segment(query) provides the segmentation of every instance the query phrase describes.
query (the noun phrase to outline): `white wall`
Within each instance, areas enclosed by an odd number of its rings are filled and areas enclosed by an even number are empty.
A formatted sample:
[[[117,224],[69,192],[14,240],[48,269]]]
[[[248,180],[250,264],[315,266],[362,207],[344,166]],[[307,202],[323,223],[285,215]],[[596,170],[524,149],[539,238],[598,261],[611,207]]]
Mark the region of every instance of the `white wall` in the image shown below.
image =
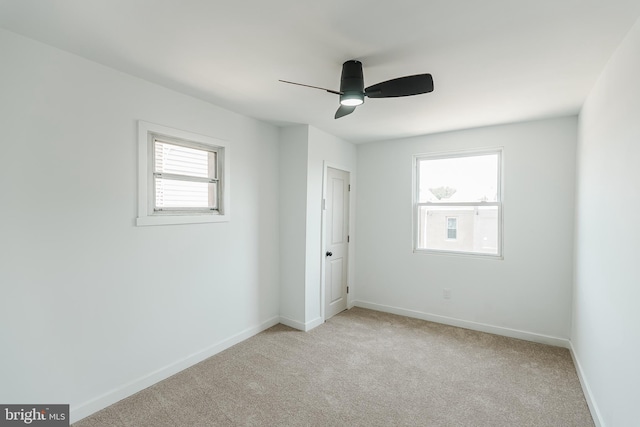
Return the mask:
[[[637,245],[640,240],[640,103],[640,21],[638,21],[608,64],[582,109],[579,122],[578,171],[577,183],[575,287],[572,344],[592,406],[601,426],[637,426],[639,421],[640,347],[640,252]]]
[[[352,184],[350,199],[350,218],[349,231],[352,243],[357,239],[355,231],[355,202],[357,191],[355,184],[356,180],[356,166],[357,158],[355,145],[333,136],[313,127],[309,127],[309,139],[307,211],[307,235],[306,310],[306,322],[319,322],[323,314],[321,310],[322,304],[322,284],[325,259],[322,246],[322,204],[323,187],[326,177],[324,176],[325,162],[332,167],[349,171]],[[349,283],[353,283],[355,274],[354,264],[355,254],[354,245],[350,245],[348,255]]]
[[[322,274],[323,270],[322,239],[322,201],[325,163],[350,171],[354,181],[356,169],[356,146],[308,125],[298,125],[285,128],[281,130],[280,175],[282,204],[280,213],[281,227],[281,267],[282,275],[281,306],[282,322],[289,326],[303,330],[309,330],[321,324],[323,319],[322,306]],[[355,186],[352,190],[351,210],[355,212]],[[351,230],[355,230],[355,216],[351,215]],[[352,267],[349,271],[351,281],[355,273]],[[350,247],[350,256],[352,260],[354,253]]]
[[[285,324],[304,330],[305,318],[306,227],[307,171],[308,145],[308,126],[301,125],[288,127],[281,129],[280,142],[280,241],[280,313]]]
[[[570,331],[572,280],[576,118],[572,117],[491,127],[367,144],[358,146],[357,247],[356,261],[357,305],[394,312],[497,333],[561,345],[565,345]],[[490,147],[504,147],[504,260],[418,253],[412,253],[412,155]],[[451,300],[443,299],[443,288],[451,288]]]
[[[278,129],[121,73],[6,31],[0,31],[0,121],[1,137],[0,200],[0,403],[70,402],[74,420],[279,321]],[[228,223],[146,227],[134,227],[137,203],[137,142],[136,123],[138,119],[228,140],[231,152],[231,186],[232,220]]]

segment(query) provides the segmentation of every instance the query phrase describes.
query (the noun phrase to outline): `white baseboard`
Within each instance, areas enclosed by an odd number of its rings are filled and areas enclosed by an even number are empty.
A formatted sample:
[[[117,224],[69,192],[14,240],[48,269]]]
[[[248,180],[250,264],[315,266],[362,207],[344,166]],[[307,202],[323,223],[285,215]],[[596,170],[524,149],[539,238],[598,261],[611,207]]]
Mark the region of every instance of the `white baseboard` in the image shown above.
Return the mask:
[[[514,338],[566,348],[569,348],[570,344],[569,340],[567,339],[540,334],[508,328],[475,322],[464,320],[433,314],[384,305],[363,301],[354,301],[354,306],[400,315],[468,329]]]
[[[592,393],[581,365],[580,361],[571,341],[569,348],[577,373],[585,398],[593,419],[596,427],[604,427],[605,425],[600,414],[598,407],[593,397]]]
[[[291,319],[286,317],[280,316],[280,323],[284,325],[298,330],[305,331],[305,324],[301,322]]]
[[[249,328],[200,351],[159,369],[81,404],[70,408],[70,423],[76,422],[102,409],[136,393],[183,370],[192,366],[224,350],[249,338],[279,323],[281,317],[275,316],[254,327]]]
[[[322,318],[320,317],[308,322],[304,323],[286,317],[280,316],[280,323],[289,327],[300,330],[306,332],[322,324],[323,322]]]
[[[314,328],[324,323],[322,318],[320,317],[306,323],[305,326],[305,331],[309,331]]]

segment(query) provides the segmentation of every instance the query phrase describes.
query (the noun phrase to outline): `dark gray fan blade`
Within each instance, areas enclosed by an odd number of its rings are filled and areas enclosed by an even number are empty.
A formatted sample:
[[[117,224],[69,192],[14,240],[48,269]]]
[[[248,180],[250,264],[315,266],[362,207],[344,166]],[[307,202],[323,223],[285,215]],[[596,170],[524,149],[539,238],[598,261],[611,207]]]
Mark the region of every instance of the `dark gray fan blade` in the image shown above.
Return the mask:
[[[334,118],[337,119],[352,113],[356,108],[356,106],[350,106],[340,105],[339,109],[336,111],[335,116]]]
[[[416,95],[431,92],[434,90],[433,80],[431,74],[419,74],[421,75],[406,76],[386,81],[370,86],[365,89],[365,95],[370,98],[378,98],[399,97]]]
[[[324,88],[310,85],[304,84],[288,81],[283,80],[279,80],[280,82],[307,87],[312,88],[323,90],[329,93],[341,95],[342,93],[338,91],[336,91],[329,89]]]

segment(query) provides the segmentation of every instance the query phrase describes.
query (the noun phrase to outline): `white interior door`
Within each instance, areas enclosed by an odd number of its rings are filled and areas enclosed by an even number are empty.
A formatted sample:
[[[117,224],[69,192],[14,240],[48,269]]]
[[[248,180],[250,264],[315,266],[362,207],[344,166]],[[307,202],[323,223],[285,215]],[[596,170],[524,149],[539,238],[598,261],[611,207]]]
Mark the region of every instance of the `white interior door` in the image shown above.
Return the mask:
[[[346,309],[347,305],[347,265],[348,243],[349,205],[349,173],[344,171],[332,168],[327,168],[326,196],[325,245],[325,320]]]

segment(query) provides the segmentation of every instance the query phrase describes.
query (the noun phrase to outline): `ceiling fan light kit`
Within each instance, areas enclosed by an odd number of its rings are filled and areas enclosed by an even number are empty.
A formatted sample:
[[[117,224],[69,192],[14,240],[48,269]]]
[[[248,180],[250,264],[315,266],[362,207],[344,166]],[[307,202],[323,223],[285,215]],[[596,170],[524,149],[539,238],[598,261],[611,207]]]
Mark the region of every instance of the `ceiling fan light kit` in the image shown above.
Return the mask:
[[[349,60],[343,63],[341,76],[340,91],[331,90],[319,87],[282,80],[281,82],[324,90],[327,92],[340,95],[340,106],[336,112],[334,117],[336,119],[352,113],[356,107],[364,103],[364,97],[375,98],[385,98],[411,96],[431,92],[434,90],[433,80],[431,74],[422,74],[402,77],[386,81],[364,88],[364,81],[362,67],[362,63],[356,60]]]
[[[344,62],[342,70],[340,89],[340,104],[346,106],[357,106],[364,103],[364,83],[362,65],[359,61],[352,60]]]
[[[350,93],[345,93],[341,95],[340,100],[340,104],[346,106],[356,106],[360,105],[364,103],[364,98],[365,97],[360,94],[354,93],[348,94]]]

